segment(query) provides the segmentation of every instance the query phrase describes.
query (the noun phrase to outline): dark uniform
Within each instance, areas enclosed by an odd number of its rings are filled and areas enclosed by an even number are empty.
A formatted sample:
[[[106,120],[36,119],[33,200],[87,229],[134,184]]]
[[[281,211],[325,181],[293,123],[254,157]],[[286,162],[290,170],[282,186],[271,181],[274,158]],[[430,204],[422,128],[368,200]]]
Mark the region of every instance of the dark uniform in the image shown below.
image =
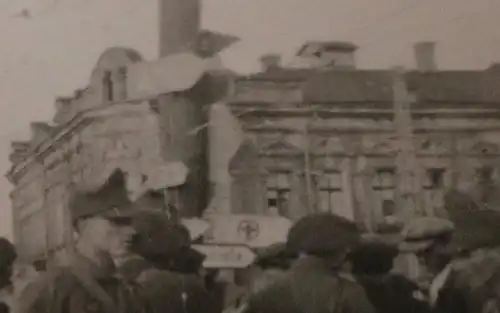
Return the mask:
[[[140,285],[139,292],[140,298],[146,302],[151,312],[214,313],[215,305],[205,288],[201,277],[196,275],[196,270],[205,257],[190,248],[189,232],[179,225],[162,219],[162,213],[144,212],[136,216],[134,226],[138,233],[131,249],[140,256],[130,259],[121,266],[120,270],[129,282]],[[194,263],[191,274],[177,272],[173,270],[187,272],[186,268],[180,264],[175,264],[180,260]]]
[[[99,265],[77,252],[70,259],[69,265],[52,269],[42,274],[39,280],[27,286],[20,298],[20,312],[25,313],[132,313],[144,312],[142,305],[133,294],[131,286],[115,276],[115,268],[111,259],[105,264]],[[124,174],[119,170],[112,174],[105,185],[99,191],[74,194],[69,207],[74,222],[86,217],[99,216],[122,221],[129,220],[134,209],[127,196]]]
[[[242,311],[249,313],[273,313],[277,312],[288,313],[341,313],[346,312],[355,313],[371,313],[375,311],[362,287],[350,277],[339,274],[343,261],[342,253],[360,238],[355,225],[345,219],[328,214],[319,214],[304,218],[294,225],[289,232],[287,245],[290,251],[296,251],[301,255],[282,278],[255,294],[250,296]],[[338,265],[334,263],[337,256]]]

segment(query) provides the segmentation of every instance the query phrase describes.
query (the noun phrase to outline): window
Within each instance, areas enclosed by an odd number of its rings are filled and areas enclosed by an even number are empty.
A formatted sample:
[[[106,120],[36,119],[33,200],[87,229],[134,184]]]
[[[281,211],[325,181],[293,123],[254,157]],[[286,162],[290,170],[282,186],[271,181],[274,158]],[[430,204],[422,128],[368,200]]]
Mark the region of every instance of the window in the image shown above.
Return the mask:
[[[393,168],[389,167],[384,167],[376,170],[376,174],[375,179],[373,184],[375,189],[390,189],[394,188],[395,182],[395,171]]]
[[[287,172],[279,172],[277,173],[271,173],[267,179],[267,193],[268,209],[272,211],[277,211],[280,216],[286,216],[286,212],[288,211],[288,205],[289,197],[291,189],[290,182],[291,174]]]
[[[111,71],[106,71],[104,75],[103,81],[104,93],[104,97],[105,101],[113,101],[114,99],[114,91],[112,78]]]
[[[427,170],[427,176],[429,181],[428,186],[432,189],[437,189],[443,186],[443,179],[445,171],[444,169],[440,168],[432,168]]]
[[[318,203],[319,207],[322,212],[330,212],[335,213],[338,209],[342,209],[344,202],[343,204],[342,182],[341,173],[337,172],[325,172],[319,179],[318,183],[319,195]]]

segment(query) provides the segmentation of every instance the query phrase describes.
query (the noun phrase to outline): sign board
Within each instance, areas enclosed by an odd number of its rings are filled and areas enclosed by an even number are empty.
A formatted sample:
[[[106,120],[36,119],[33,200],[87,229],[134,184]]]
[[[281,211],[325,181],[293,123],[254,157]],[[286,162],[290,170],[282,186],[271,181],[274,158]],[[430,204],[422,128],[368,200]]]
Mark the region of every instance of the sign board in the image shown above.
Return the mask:
[[[194,218],[192,219],[182,219],[181,222],[188,230],[190,234],[191,240],[195,240],[199,238],[208,230],[210,225],[205,221],[200,219]]]
[[[284,217],[280,217],[257,215],[234,215],[211,214],[203,217],[210,226],[209,230],[205,233],[205,242],[215,244],[242,244],[254,248],[266,247],[273,244],[286,241],[288,231],[292,225],[292,221]]]
[[[192,248],[207,256],[202,265],[206,268],[246,268],[254,262],[256,255],[250,248],[245,246],[231,245],[193,245]]]
[[[181,162],[172,162],[161,165],[153,167],[146,170],[144,174],[148,177],[145,183],[145,187],[156,190],[183,185],[185,182],[187,177],[188,171],[187,167]]]

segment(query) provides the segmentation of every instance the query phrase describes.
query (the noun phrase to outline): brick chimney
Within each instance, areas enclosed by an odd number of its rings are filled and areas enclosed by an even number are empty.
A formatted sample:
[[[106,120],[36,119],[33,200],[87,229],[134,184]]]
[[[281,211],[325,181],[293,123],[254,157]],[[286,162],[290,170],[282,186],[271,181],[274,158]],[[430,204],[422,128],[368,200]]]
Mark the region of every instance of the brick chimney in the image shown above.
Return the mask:
[[[281,56],[277,54],[266,54],[261,57],[260,60],[263,72],[264,71],[266,71],[278,69],[281,67]]]
[[[417,69],[418,71],[425,72],[437,71],[437,65],[435,59],[435,42],[419,42],[414,45],[414,53]]]
[[[201,15],[201,0],[159,0],[159,49],[160,57],[166,56],[173,53],[190,50],[195,45],[200,31]]]

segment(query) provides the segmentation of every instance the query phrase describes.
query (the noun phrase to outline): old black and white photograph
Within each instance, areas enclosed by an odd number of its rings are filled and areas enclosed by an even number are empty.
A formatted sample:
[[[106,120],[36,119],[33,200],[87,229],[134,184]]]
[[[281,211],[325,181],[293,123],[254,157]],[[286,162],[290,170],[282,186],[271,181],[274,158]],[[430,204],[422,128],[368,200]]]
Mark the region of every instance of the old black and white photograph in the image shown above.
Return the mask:
[[[500,37],[500,0],[0,0],[0,223],[0,313],[500,313]]]

